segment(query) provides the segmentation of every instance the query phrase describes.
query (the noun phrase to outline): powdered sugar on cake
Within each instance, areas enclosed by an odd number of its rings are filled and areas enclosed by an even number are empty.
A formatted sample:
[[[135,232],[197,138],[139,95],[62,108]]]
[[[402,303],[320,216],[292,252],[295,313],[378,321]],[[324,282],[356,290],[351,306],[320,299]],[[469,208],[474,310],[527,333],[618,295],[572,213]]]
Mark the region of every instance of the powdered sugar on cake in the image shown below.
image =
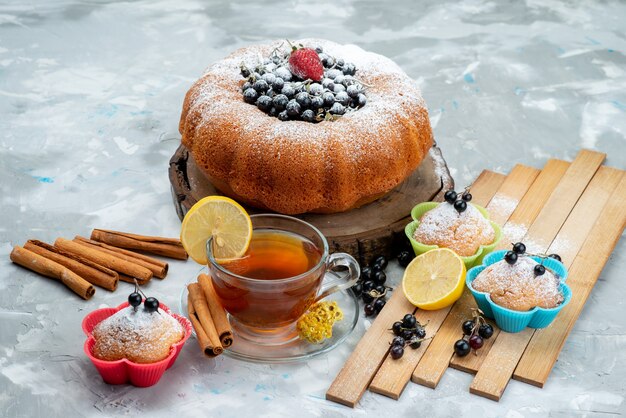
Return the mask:
[[[559,288],[559,278],[551,271],[547,269],[543,275],[535,275],[533,268],[539,263],[527,256],[520,256],[515,264],[510,265],[503,260],[486,267],[476,278],[471,285],[477,291],[489,293],[494,303],[513,310],[526,311],[535,307],[554,308],[564,301],[563,295]]]
[[[173,317],[166,312],[160,309],[156,312],[149,313],[141,307],[136,310],[130,306],[121,310],[99,323],[94,329],[93,334],[96,341],[94,352],[98,358],[109,360],[124,358],[141,363],[154,362],[166,357],[172,344],[181,340],[184,334],[183,326]]]
[[[466,211],[459,213],[450,203],[442,203],[433,209],[425,213],[420,220],[420,223],[414,234],[414,238],[419,242],[428,245],[436,245],[449,248],[463,256],[469,256],[475,254],[480,245],[487,245],[493,243],[495,236],[495,232],[489,221],[472,204],[468,204]]]
[[[237,129],[250,133],[249,138],[255,138],[260,141],[273,141],[281,137],[289,137],[291,143],[295,140],[304,142],[303,146],[320,148],[319,142],[330,145],[336,138],[340,138],[351,146],[355,160],[359,160],[364,141],[376,140],[378,145],[385,148],[386,142],[379,139],[389,136],[392,130],[398,129],[396,117],[410,118],[415,127],[428,123],[426,107],[418,87],[394,62],[383,56],[362,49],[354,45],[340,45],[329,41],[317,39],[304,39],[293,42],[310,47],[321,46],[329,55],[343,58],[354,63],[358,69],[355,77],[368,86],[367,91],[368,103],[362,108],[348,113],[335,121],[316,124],[309,124],[298,121],[280,121],[275,118],[268,118],[263,112],[253,109],[241,99],[240,85],[243,81],[240,71],[240,64],[253,68],[261,63],[275,48],[288,47],[285,41],[276,41],[268,45],[253,45],[236,51],[224,59],[207,68],[190,108],[201,107],[204,114],[203,123],[217,123],[219,119],[237,125]],[[358,134],[365,131],[372,135],[355,135],[354,126],[359,128]],[[424,109],[416,119],[415,107]],[[246,118],[233,119],[233,115],[245,114]],[[303,134],[293,136],[288,133],[296,130]],[[392,148],[389,148],[389,157],[395,158]],[[262,129],[265,135],[256,135]]]

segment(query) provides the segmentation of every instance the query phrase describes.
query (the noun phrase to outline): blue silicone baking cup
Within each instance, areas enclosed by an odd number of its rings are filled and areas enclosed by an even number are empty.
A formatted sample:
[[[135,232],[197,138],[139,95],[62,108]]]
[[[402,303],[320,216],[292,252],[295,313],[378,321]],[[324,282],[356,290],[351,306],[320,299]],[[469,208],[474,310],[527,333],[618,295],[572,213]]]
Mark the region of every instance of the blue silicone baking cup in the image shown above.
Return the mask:
[[[536,307],[528,311],[516,311],[501,306],[492,301],[489,294],[485,292],[479,292],[472,287],[472,282],[486,267],[503,259],[507,251],[506,249],[488,254],[484,259],[482,264],[471,269],[467,272],[466,281],[466,285],[474,297],[478,306],[483,312],[485,316],[495,320],[498,327],[504,331],[512,333],[520,332],[527,327],[534,328],[544,328],[551,324],[560,311],[568,304],[572,296],[571,290],[565,282],[567,278],[567,270],[561,262],[551,258],[543,259],[543,265],[554,273],[560,280],[559,289],[562,293],[564,297],[563,302],[557,307],[548,309],[546,308]],[[542,259],[538,257],[531,257],[540,264]]]

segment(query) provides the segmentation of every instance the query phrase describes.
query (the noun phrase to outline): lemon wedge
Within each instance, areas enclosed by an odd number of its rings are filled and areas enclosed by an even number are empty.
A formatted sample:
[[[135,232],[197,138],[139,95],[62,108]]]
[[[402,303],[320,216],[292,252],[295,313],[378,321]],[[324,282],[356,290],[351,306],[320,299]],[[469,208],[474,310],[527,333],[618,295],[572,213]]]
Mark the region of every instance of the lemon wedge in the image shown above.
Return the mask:
[[[460,298],[463,291],[466,275],[466,268],[461,258],[451,250],[446,248],[439,248],[427,252],[415,258],[407,267],[403,277],[402,286],[404,294],[411,303],[421,309],[428,310],[434,310],[441,309],[450,305]]]
[[[213,254],[216,259],[235,259],[241,257],[246,253],[252,237],[252,224],[249,216],[243,207],[232,199],[222,196],[208,196],[197,202],[188,212],[183,219],[180,238],[183,246],[191,258],[199,264],[207,264],[206,243],[213,236]]]

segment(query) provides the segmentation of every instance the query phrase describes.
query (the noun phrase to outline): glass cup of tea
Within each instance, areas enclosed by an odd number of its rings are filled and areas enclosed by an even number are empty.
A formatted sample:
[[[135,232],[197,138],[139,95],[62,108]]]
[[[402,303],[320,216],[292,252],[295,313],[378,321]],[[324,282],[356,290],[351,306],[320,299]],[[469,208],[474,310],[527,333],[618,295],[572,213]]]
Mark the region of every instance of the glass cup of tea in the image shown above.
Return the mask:
[[[251,216],[253,231],[249,248],[243,257],[230,260],[216,260],[213,254],[213,244],[211,238],[207,243],[208,265],[215,290],[229,316],[236,335],[262,345],[272,345],[283,344],[297,337],[295,322],[311,305],[335,292],[352,287],[358,280],[360,273],[359,265],[353,257],[345,253],[329,253],[328,243],[322,233],[314,226],[297,218],[275,214],[260,214]]]

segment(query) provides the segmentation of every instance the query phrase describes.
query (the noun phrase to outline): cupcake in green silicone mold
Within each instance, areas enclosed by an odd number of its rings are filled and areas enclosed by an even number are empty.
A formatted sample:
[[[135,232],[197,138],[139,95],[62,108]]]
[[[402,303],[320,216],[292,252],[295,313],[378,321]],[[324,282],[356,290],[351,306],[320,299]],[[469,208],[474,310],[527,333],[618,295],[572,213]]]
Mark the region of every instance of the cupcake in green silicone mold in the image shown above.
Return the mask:
[[[414,221],[406,225],[405,232],[417,256],[434,248],[448,248],[456,252],[463,260],[468,269],[481,261],[485,255],[494,250],[500,240],[502,235],[500,227],[495,223],[489,220],[489,215],[485,209],[471,203],[471,195],[467,188],[461,195],[451,190],[447,192],[444,197],[446,201],[441,203],[433,202],[425,202],[414,207],[411,214]]]

